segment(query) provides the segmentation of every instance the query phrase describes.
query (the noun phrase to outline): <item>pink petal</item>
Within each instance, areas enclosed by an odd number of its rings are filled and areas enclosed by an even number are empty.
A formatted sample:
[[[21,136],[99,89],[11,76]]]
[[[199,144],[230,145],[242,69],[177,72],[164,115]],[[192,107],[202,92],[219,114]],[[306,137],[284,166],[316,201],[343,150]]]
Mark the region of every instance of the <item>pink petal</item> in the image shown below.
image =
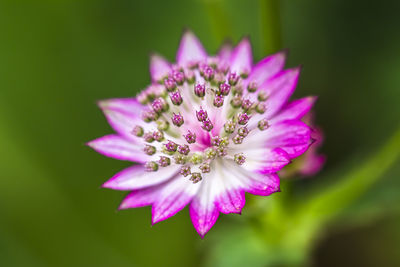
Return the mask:
[[[270,120],[271,124],[278,123],[276,122],[287,120],[293,120],[300,119],[309,112],[309,111],[313,106],[317,98],[318,97],[307,97],[296,100],[295,100],[289,103],[276,115]]]
[[[266,90],[270,92],[271,95],[267,101],[267,106],[268,104],[267,110],[264,117],[270,118],[280,110],[286,103],[295,90],[300,72],[300,68],[293,68],[295,69],[290,69],[283,71],[272,79],[271,79],[264,83],[261,87]]]
[[[156,172],[146,172],[143,165],[136,165],[125,169],[115,175],[109,180],[103,184],[103,187],[112,189],[117,190],[133,190],[140,189],[146,187],[153,186],[166,181],[176,175],[179,171],[179,167],[175,165],[170,166],[161,168]]]
[[[285,63],[286,57],[286,51],[283,51],[269,56],[263,59],[254,66],[247,80],[247,82],[255,82],[259,85],[263,84],[265,81],[272,77],[276,74],[283,69]]]
[[[203,199],[206,197],[198,197],[196,196],[191,203],[189,209],[190,216],[193,224],[195,228],[199,235],[203,238],[208,231],[210,230],[217,220],[219,216],[219,211],[215,204],[209,200]]]
[[[222,62],[227,63],[228,63],[232,53],[232,45],[229,43],[224,43],[219,50],[218,55],[218,57]]]
[[[274,173],[280,170],[290,162],[290,157],[287,152],[280,148],[268,149],[270,148],[260,148],[256,149],[251,149],[245,150],[246,158],[246,163],[242,167],[247,170],[250,170],[254,172],[258,172],[264,174],[270,173]]]
[[[170,182],[160,191],[159,195],[153,204],[152,209],[152,223],[154,224],[161,221],[169,218],[174,215],[185,207],[192,199],[197,192],[201,184],[194,184],[189,180],[179,175]]]
[[[171,69],[170,64],[166,59],[159,55],[155,54],[152,54],[150,60],[150,71],[152,79],[153,82],[157,82],[161,80],[166,76],[168,75]]]
[[[252,51],[250,42],[248,38],[244,38],[235,48],[232,53],[230,63],[231,61],[230,71],[238,74],[245,73],[250,73],[252,69]]]
[[[190,63],[197,62],[201,62],[206,60],[207,58],[207,54],[203,46],[197,37],[190,31],[186,31],[183,35],[179,46],[176,58],[177,63],[184,66]]]
[[[160,188],[163,188],[159,186],[155,186],[153,187],[149,187],[144,189],[136,190],[135,190],[128,194],[122,202],[119,207],[119,209],[124,209],[142,207],[150,205],[155,201],[159,194]]]
[[[290,158],[294,158],[302,154],[307,150],[311,143],[311,129],[304,123],[298,120],[292,121],[286,121],[275,124],[270,127],[267,131],[265,135],[266,140],[265,144],[269,147],[279,147],[286,151],[290,157]]]
[[[253,179],[250,184],[246,190],[248,192],[252,194],[257,195],[267,196],[280,191],[280,180],[277,174],[276,173],[272,173],[270,174],[266,174],[262,176],[255,176],[260,178],[258,179]]]
[[[121,160],[126,160],[136,162],[145,162],[150,158],[143,152],[141,147],[133,142],[115,134],[111,134],[94,140],[87,143],[87,145],[91,147],[98,152],[106,156]]]
[[[245,194],[243,189],[230,189],[232,190],[227,190],[218,196],[217,195],[216,201],[215,203],[219,211],[226,214],[231,213],[241,213],[241,211],[245,204]]]
[[[125,98],[123,99],[112,99],[100,101],[98,104],[103,111],[109,123],[113,129],[121,135],[129,139],[135,138],[131,133],[132,129],[137,125],[143,123],[140,117],[141,111],[143,108],[141,104],[137,102],[135,98]]]
[[[326,161],[326,156],[324,155],[318,155],[314,154],[306,158],[301,167],[299,171],[302,175],[308,176],[312,176],[319,172],[322,168]],[[313,151],[313,153],[316,153],[316,151]]]

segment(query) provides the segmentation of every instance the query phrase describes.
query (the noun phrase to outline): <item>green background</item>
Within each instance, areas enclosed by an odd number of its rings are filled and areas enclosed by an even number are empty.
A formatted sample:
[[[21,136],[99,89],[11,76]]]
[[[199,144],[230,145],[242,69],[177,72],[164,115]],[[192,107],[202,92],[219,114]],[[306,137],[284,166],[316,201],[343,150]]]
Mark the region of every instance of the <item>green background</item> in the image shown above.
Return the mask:
[[[236,44],[244,34],[250,36],[256,61],[281,47],[290,49],[288,66],[304,65],[296,96],[319,95],[316,107],[317,121],[324,130],[327,139],[322,149],[329,159],[321,175],[311,179],[295,181],[295,189],[301,191],[316,185],[332,184],[340,175],[324,178],[326,174],[348,166],[355,167],[362,164],[365,156],[375,152],[398,127],[400,120],[400,36],[399,1],[387,1],[280,1],[280,12],[264,13],[263,1],[116,1],[62,1],[0,1],[0,266],[181,266],[218,265],[206,259],[216,239],[212,237],[227,225],[235,224],[237,215],[223,215],[204,240],[200,239],[192,226],[186,209],[167,221],[151,226],[150,207],[116,212],[124,193],[99,188],[101,184],[115,173],[130,164],[101,156],[84,145],[87,141],[112,132],[95,103],[101,99],[132,96],[149,83],[149,54],[155,50],[173,61],[183,28],[188,27],[194,31],[209,52],[215,53],[225,37],[230,37]],[[387,172],[374,187],[346,212],[361,211],[361,216],[342,227],[342,221],[334,224],[320,237],[312,255],[312,266],[399,266],[400,228],[398,210],[400,199],[400,169],[398,165]],[[281,29],[281,41],[277,36],[276,29]]]

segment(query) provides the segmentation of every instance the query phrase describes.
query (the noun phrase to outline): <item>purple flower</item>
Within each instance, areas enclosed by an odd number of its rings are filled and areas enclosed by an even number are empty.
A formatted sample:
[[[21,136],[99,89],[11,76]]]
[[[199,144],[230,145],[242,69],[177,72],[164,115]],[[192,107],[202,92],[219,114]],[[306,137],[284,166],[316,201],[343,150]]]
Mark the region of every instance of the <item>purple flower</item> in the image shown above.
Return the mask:
[[[137,163],[118,173],[104,184],[104,188],[131,191],[121,204],[120,209],[125,209],[152,205],[152,224],[171,217],[188,205],[191,219],[197,232],[203,237],[215,223],[220,213],[240,213],[245,203],[245,192],[257,195],[267,196],[279,190],[279,179],[277,172],[294,159],[306,152],[312,141],[312,131],[301,119],[312,108],[315,98],[309,97],[293,101],[288,101],[295,89],[301,68],[283,69],[286,55],[282,52],[271,55],[254,64],[249,39],[244,39],[234,48],[224,46],[216,57],[210,57],[193,33],[187,31],[183,36],[177,53],[176,64],[171,64],[159,55],[152,55],[150,66],[152,85],[135,98],[105,100],[98,104],[116,133],[104,136],[88,143],[93,149],[107,156]],[[173,123],[167,123],[171,118]]]

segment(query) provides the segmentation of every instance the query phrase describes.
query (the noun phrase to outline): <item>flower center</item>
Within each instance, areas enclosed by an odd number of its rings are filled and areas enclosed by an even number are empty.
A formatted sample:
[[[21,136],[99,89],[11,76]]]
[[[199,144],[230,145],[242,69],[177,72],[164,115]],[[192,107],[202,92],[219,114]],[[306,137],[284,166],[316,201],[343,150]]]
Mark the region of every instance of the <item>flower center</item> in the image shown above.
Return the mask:
[[[185,177],[190,176],[190,180],[194,183],[201,181],[203,174],[208,173],[212,170],[212,162],[218,158],[223,158],[234,161],[239,165],[246,164],[246,154],[233,148],[245,142],[251,131],[266,130],[269,126],[267,119],[262,117],[268,107],[265,102],[268,98],[268,92],[259,89],[256,82],[246,80],[248,73],[238,73],[230,72],[226,65],[213,58],[209,63],[194,62],[185,67],[179,66],[173,66],[172,71],[157,84],[153,84],[137,96],[138,101],[147,107],[142,114],[142,120],[149,124],[156,126],[157,130],[144,130],[148,127],[133,126],[132,134],[144,140],[143,152],[155,159],[145,163],[145,170],[150,171],[156,171],[160,168],[175,164],[181,165],[180,174]],[[257,120],[250,124],[250,120]]]

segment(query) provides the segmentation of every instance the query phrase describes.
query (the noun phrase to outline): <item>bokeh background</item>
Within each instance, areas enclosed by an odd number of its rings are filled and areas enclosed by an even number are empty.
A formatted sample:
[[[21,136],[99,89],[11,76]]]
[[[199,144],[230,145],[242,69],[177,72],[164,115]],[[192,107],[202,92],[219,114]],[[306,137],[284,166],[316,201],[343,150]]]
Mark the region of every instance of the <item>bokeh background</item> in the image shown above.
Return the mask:
[[[226,226],[237,224],[237,215],[223,215],[205,239],[201,240],[193,228],[186,209],[167,221],[151,226],[150,207],[116,212],[124,193],[99,188],[101,184],[116,172],[130,164],[101,156],[85,146],[85,142],[112,132],[95,102],[101,99],[132,96],[149,83],[149,54],[155,50],[173,61],[182,31],[185,27],[193,29],[209,52],[216,52],[221,42],[228,36],[235,44],[244,35],[250,35],[256,60],[282,48],[290,48],[288,66],[304,65],[296,96],[319,95],[319,100],[316,106],[317,122],[324,130],[327,139],[322,150],[329,159],[323,171],[314,178],[295,181],[293,191],[301,192],[311,188],[324,188],[334,185],[346,171],[362,165],[367,157],[375,154],[399,126],[400,118],[400,1],[319,1],[315,0],[255,1],[228,0],[158,1],[109,0],[89,1],[2,1],[0,8],[0,266],[223,266],[228,253],[211,252]],[[324,229],[315,242],[307,266],[400,266],[400,196],[400,165],[398,159],[369,190],[344,211],[342,217]],[[227,230],[224,235],[233,234]]]

